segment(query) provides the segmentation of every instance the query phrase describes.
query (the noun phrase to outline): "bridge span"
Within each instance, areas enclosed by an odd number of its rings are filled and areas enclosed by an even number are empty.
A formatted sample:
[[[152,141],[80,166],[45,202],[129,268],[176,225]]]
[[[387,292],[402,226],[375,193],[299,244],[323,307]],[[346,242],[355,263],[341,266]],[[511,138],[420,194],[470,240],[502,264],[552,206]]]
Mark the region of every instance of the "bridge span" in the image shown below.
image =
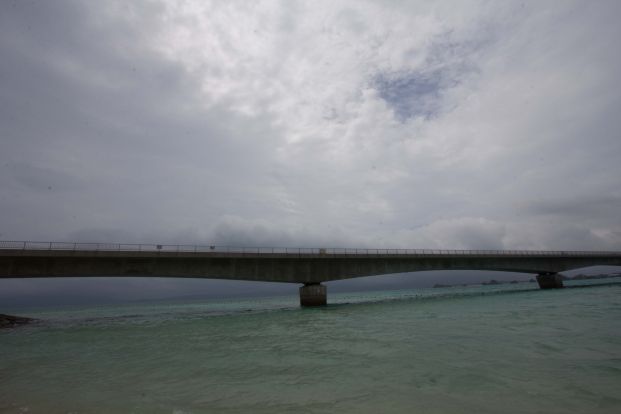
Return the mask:
[[[315,248],[241,248],[213,246],[136,244],[41,242],[26,242],[0,241],[0,278],[126,276],[202,278],[279,282],[303,284],[299,289],[301,306],[325,305],[327,301],[327,289],[321,282],[375,275],[433,270],[484,270],[518,272],[536,274],[539,286],[544,289],[563,287],[561,271],[597,265],[621,266],[621,252],[601,251],[551,251],[495,250],[363,249]]]

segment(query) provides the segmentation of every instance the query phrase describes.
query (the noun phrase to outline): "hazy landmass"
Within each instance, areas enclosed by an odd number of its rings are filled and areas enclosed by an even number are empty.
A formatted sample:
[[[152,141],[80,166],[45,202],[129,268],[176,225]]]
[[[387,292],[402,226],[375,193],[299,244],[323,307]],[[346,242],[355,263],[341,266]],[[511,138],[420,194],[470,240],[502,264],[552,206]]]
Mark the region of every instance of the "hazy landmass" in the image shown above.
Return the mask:
[[[483,281],[478,283],[464,284],[455,285],[447,284],[443,284],[439,283],[434,285],[433,288],[443,288],[459,286],[489,285],[513,284],[524,283],[534,283],[537,281],[532,278],[526,281],[524,280],[499,281],[495,279],[491,279],[487,281]],[[599,279],[614,278],[621,277],[621,273],[599,274],[589,275],[580,273],[580,274],[571,277],[569,276],[561,275],[562,280],[586,280]]]

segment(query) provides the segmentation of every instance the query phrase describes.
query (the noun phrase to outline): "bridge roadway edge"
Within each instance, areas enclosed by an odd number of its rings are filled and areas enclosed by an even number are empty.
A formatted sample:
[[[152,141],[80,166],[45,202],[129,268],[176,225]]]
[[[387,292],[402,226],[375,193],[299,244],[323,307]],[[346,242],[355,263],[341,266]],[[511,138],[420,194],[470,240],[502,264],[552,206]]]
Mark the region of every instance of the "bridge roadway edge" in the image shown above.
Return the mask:
[[[300,290],[301,305],[305,306],[313,303],[325,304],[326,291],[321,282],[375,275],[433,270],[489,270],[519,272],[537,274],[540,287],[563,287],[540,281],[551,279],[540,275],[553,275],[561,271],[597,265],[608,265],[621,266],[621,253],[582,255],[569,255],[565,253],[536,255],[484,254],[318,254],[249,253],[175,252],[82,251],[62,250],[28,250],[0,249],[0,278],[53,277],[80,277],[109,276],[206,278],[293,283],[304,284]],[[302,297],[312,297],[311,292],[317,292],[318,297],[303,301]]]

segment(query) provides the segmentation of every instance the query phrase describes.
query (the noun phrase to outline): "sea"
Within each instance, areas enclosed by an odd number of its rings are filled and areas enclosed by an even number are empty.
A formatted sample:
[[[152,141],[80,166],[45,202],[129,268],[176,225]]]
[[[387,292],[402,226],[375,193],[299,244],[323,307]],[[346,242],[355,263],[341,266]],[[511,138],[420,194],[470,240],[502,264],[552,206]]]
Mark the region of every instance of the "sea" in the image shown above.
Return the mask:
[[[328,293],[329,306],[321,308],[299,308],[297,296],[219,300],[170,301],[72,308],[20,309],[18,315],[38,318],[38,323],[0,331],[0,413],[232,413],[621,413],[621,284],[607,281],[566,281],[567,289],[541,290],[531,283],[372,292]]]

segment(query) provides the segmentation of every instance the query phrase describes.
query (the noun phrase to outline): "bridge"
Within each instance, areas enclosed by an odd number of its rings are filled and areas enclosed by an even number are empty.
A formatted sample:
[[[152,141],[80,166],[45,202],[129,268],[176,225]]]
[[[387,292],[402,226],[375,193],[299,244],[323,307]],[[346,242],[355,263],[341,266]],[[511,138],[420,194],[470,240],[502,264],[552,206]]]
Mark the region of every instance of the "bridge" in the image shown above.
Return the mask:
[[[278,282],[303,284],[299,290],[301,306],[317,306],[327,304],[327,289],[323,282],[375,275],[434,270],[484,270],[518,272],[537,274],[538,285],[543,289],[563,287],[561,271],[597,265],[621,266],[621,252],[607,251],[549,251],[501,250],[362,249],[330,248],[245,248],[214,246],[178,245],[0,241],[0,278],[126,276],[204,278]]]

